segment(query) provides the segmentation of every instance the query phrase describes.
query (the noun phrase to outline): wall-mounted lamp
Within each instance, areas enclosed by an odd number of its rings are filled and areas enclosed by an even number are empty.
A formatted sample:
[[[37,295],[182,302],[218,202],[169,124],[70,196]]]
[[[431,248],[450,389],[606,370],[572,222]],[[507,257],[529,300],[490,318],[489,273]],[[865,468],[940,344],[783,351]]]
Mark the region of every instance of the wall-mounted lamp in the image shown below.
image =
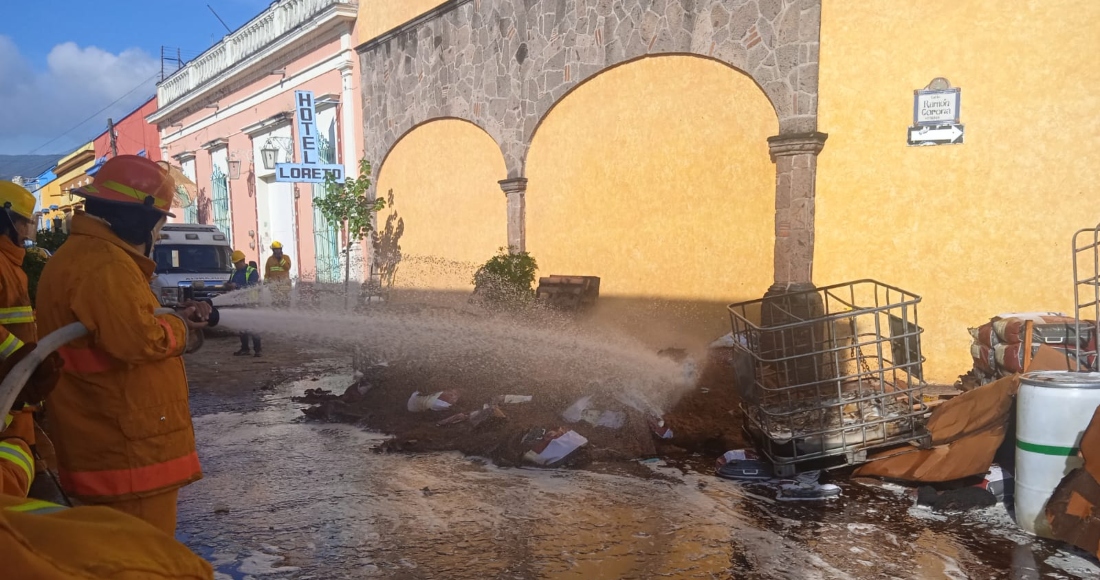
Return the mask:
[[[278,151],[273,145],[269,144],[262,148],[261,151],[262,161],[263,165],[266,170],[274,170]]]
[[[212,103],[214,104],[207,105],[203,108],[213,108],[217,113],[220,109],[220,105],[217,103]]]
[[[232,179],[240,179],[241,160],[228,160],[229,178]]]
[[[168,130],[172,130],[170,129],[174,127],[180,127],[179,131],[181,131],[184,126],[184,124],[180,123],[176,123],[168,126]]]
[[[286,69],[284,68],[282,69],[277,69],[272,71],[269,75],[281,75],[281,80],[285,80],[286,76]]]

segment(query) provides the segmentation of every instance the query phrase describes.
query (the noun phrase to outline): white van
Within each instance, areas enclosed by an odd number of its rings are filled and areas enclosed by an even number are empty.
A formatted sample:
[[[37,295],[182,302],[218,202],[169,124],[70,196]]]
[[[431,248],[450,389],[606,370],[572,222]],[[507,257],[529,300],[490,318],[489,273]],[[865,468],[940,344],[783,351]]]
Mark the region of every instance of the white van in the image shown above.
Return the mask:
[[[186,299],[198,299],[211,298],[227,291],[225,287],[232,275],[234,267],[231,261],[232,250],[226,236],[216,227],[211,225],[170,223],[163,226],[159,239],[154,246],[155,274],[150,286],[162,306],[171,307]]]

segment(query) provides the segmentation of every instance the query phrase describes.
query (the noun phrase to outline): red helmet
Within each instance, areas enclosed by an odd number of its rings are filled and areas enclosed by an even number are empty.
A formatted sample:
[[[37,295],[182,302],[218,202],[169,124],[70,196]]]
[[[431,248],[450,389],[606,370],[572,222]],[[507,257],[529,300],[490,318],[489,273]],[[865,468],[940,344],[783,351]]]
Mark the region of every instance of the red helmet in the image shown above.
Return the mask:
[[[169,211],[176,194],[175,180],[170,176],[170,166],[163,162],[154,162],[144,157],[132,155],[121,155],[108,160],[95,175],[92,184],[73,190],[74,194],[110,202],[142,205],[169,216],[176,217]]]

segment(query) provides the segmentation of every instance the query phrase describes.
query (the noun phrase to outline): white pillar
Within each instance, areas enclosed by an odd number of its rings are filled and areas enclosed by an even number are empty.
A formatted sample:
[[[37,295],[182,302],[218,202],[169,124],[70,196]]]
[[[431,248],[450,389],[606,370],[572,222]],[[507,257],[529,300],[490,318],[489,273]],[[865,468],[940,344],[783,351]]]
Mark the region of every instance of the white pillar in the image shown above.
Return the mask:
[[[359,156],[355,139],[355,127],[358,98],[354,90],[354,60],[356,56],[351,47],[351,33],[350,29],[341,36],[341,48],[346,50],[344,62],[338,67],[341,77],[341,141],[342,157],[347,179],[354,179],[358,177]],[[351,280],[361,282],[369,271],[369,266],[366,262],[362,246],[357,244],[351,250],[350,254],[346,259],[351,259]]]

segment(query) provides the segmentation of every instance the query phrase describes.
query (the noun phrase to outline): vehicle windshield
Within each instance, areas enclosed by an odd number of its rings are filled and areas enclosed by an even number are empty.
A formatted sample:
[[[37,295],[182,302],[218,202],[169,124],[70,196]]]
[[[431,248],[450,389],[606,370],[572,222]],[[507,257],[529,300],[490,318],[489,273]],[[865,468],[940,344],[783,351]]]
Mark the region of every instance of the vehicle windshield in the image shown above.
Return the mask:
[[[154,249],[154,259],[157,265],[156,273],[228,273],[232,271],[231,256],[228,247],[216,245],[158,245]]]

